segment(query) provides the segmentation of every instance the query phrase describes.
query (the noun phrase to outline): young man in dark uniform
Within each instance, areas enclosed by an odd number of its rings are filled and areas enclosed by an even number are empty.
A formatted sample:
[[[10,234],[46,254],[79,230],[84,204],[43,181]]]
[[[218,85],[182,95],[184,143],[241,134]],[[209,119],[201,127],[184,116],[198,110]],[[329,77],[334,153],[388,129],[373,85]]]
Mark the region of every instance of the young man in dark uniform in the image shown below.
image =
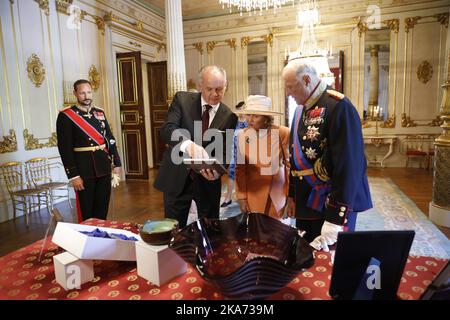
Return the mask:
[[[282,76],[286,87],[286,94],[293,97],[298,105],[291,127],[291,159],[289,196],[287,206],[288,215],[297,217],[297,228],[307,231],[304,237],[318,250],[328,251],[328,246],[336,243],[338,232],[346,230],[353,231],[356,223],[356,214],[373,207],[366,172],[366,163],[360,118],[355,107],[343,94],[333,90],[319,78],[314,67],[299,59],[294,59],[285,66]]]
[[[79,222],[93,217],[106,220],[111,192],[111,171],[116,175],[120,174],[121,163],[117,148],[115,139],[111,132],[104,110],[96,106],[92,106],[92,89],[89,81],[81,79],[74,82],[74,94],[77,99],[77,105],[61,109],[57,119],[57,127],[58,149],[67,175],[77,193],[77,206]],[[112,170],[112,162],[114,167]]]

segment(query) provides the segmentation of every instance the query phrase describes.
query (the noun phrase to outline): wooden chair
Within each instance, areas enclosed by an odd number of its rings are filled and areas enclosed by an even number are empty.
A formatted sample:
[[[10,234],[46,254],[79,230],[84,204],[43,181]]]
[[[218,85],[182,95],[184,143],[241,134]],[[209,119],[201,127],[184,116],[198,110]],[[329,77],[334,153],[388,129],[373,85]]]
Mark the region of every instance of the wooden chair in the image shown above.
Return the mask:
[[[410,163],[410,159],[415,159],[419,160],[419,168],[422,168],[422,163],[425,162],[426,164],[428,154],[427,151],[429,151],[425,148],[424,143],[425,136],[421,135],[413,135],[405,137],[402,141],[401,146],[401,151],[406,157],[405,169]]]
[[[30,186],[25,180],[23,176],[23,166],[21,162],[8,162],[0,165],[0,174],[5,183],[13,205],[13,217],[16,218],[16,212],[20,211],[24,212],[27,227],[29,227],[29,216],[33,209],[37,207],[40,211],[41,203],[41,198],[44,198],[49,212],[49,208],[47,194],[46,190],[39,188]],[[33,202],[36,197],[37,203]]]
[[[62,198],[67,198],[70,207],[72,208],[72,203],[71,205],[70,199],[69,182],[61,181],[53,181],[51,171],[52,167],[56,168],[63,165],[59,163],[50,164],[47,158],[39,157],[30,159],[25,162],[26,173],[29,184],[37,188],[43,189],[47,191],[50,201],[50,209],[53,209],[54,205],[54,200]],[[55,195],[53,191],[62,190],[68,193],[65,195]]]

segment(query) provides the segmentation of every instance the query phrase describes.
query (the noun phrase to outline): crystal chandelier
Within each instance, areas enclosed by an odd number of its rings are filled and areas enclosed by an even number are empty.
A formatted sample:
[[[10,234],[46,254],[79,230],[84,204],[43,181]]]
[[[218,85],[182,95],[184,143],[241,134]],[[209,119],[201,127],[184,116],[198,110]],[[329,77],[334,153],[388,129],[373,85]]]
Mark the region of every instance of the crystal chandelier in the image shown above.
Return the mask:
[[[286,59],[289,56],[289,61],[295,59],[301,59],[315,66],[320,78],[327,82],[330,86],[334,83],[334,76],[331,72],[328,65],[328,60],[332,55],[332,46],[327,44],[325,47],[319,47],[316,39],[314,27],[320,23],[320,17],[316,2],[315,0],[302,0],[299,5],[299,9],[297,17],[297,25],[302,28],[302,34],[300,44],[297,50],[292,53],[289,47],[285,52]]]
[[[222,4],[222,8],[225,8],[225,4],[231,13],[234,6],[239,11],[241,16],[244,11],[248,12],[250,16],[253,13],[259,12],[260,16],[263,12],[263,10],[268,10],[269,8],[273,8],[275,14],[277,9],[284,5],[291,3],[295,5],[296,0],[219,0],[219,3]]]

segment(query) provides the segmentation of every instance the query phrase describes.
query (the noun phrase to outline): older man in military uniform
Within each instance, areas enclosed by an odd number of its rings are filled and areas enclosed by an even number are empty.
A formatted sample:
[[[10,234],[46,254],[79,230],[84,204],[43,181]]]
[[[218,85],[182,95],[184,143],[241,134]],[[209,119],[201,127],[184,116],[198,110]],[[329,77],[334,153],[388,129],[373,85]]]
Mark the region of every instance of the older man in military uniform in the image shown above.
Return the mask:
[[[111,132],[104,110],[96,106],[92,106],[92,89],[89,81],[81,79],[74,82],[74,94],[77,99],[77,105],[61,109],[57,119],[57,128],[58,148],[66,173],[76,192],[78,217],[79,221],[94,217],[106,220],[111,192],[111,172],[118,176],[121,164],[116,145],[115,139]]]
[[[353,231],[356,223],[356,213],[372,208],[372,204],[366,172],[366,164],[361,124],[357,110],[343,94],[333,90],[319,78],[314,67],[299,59],[293,59],[284,68],[282,76],[284,80],[287,94],[293,97],[298,105],[291,128],[291,161],[289,195],[287,206],[288,215],[297,218],[297,228],[306,231],[305,238],[318,250],[328,251],[328,246],[336,243],[338,232],[345,230]]]

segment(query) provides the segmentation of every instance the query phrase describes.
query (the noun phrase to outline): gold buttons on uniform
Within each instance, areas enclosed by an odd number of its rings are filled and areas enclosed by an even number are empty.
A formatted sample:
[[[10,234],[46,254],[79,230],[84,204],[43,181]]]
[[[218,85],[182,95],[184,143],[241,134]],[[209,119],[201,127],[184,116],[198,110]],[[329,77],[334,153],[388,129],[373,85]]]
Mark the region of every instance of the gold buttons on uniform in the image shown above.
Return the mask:
[[[305,150],[305,148],[306,147],[302,146],[302,150]]]
[[[299,179],[302,180],[303,180],[303,176],[299,176]]]
[[[344,216],[344,212],[340,211],[342,212],[339,212],[339,216],[342,217]]]
[[[341,206],[340,209],[341,211],[345,211],[347,209],[343,206]]]
[[[304,135],[302,139],[305,140],[308,138],[305,136]]]

